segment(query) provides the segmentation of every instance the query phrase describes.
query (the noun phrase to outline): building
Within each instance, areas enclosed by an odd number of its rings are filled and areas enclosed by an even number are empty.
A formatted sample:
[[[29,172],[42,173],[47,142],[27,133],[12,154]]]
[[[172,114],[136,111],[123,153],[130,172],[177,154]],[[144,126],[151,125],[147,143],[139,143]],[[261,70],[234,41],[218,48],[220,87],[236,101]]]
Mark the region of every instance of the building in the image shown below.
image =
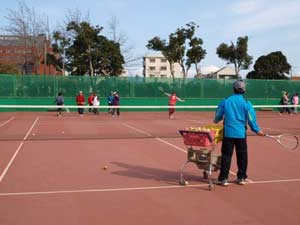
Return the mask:
[[[200,67],[200,76],[197,77],[195,74],[195,78],[208,78],[208,76],[209,76],[219,70],[220,70],[220,68],[216,66],[212,65],[208,65],[210,66],[206,66]]]
[[[215,72],[211,73],[206,76],[207,78],[222,79],[233,79],[237,78],[236,74],[235,69],[234,69],[230,67],[222,67],[222,68],[218,70]]]
[[[143,76],[146,77],[172,78],[171,72],[170,69],[170,65],[166,58],[161,54],[147,54],[147,55],[143,57]],[[228,67],[223,67],[220,69],[217,67],[213,66],[209,66],[209,67],[203,69],[202,73],[200,74],[202,75],[197,78],[202,78],[225,79],[232,79],[236,78],[236,74],[234,68]],[[183,78],[183,74],[182,69],[178,62],[173,65],[174,77],[177,78]]]
[[[172,78],[170,67],[170,65],[166,58],[161,54],[147,54],[147,55],[143,57],[143,73],[144,77],[151,77],[168,78]],[[173,66],[174,76],[176,78],[182,78],[183,76],[182,70],[179,64],[177,63],[176,62]]]
[[[29,36],[25,37],[13,35],[0,35],[0,63],[5,64],[15,64],[19,70],[21,74],[51,74],[55,75],[60,73],[51,65],[46,65],[45,60],[46,54],[52,52],[51,44],[49,40],[46,35],[34,36]]]
[[[299,81],[300,80],[300,76],[298,75],[293,75],[291,78],[291,80]]]

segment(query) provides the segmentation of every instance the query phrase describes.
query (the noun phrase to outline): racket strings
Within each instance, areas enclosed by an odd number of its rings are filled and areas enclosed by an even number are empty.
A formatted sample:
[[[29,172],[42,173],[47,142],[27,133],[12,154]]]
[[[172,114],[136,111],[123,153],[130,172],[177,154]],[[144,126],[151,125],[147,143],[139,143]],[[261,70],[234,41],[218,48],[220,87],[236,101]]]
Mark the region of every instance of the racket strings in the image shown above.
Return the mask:
[[[279,139],[279,143],[283,145],[285,147],[291,149],[295,149],[298,145],[298,138],[296,136],[292,135],[282,135]]]

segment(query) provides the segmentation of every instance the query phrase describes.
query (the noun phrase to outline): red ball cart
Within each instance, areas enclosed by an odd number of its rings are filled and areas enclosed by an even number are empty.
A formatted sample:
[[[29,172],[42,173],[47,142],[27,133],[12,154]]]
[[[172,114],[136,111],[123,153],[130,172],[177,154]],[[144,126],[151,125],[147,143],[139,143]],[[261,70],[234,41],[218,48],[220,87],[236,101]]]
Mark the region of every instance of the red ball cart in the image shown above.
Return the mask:
[[[203,178],[208,180],[208,186],[210,190],[214,190],[215,187],[213,182],[210,178],[212,171],[216,171],[220,168],[221,162],[221,156],[214,153],[215,149],[217,143],[222,141],[223,133],[223,127],[216,125],[208,125],[202,128],[191,128],[184,130],[179,131],[183,138],[185,144],[187,148],[187,160],[182,166],[180,170],[180,179],[179,183],[182,185],[187,185],[188,183],[184,178],[183,174],[184,170],[188,163],[192,162],[196,164],[199,169],[203,170]]]

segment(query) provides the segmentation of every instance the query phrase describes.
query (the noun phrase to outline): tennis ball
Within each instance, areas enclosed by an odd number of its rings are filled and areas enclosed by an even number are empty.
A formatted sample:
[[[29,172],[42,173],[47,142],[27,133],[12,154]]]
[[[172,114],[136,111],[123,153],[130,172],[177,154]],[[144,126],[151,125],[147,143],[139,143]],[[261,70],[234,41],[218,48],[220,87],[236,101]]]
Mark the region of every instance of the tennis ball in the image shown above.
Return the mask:
[[[187,185],[190,183],[187,181],[186,180],[184,184]]]
[[[106,164],[103,168],[103,170],[107,170],[108,168],[108,166]]]
[[[63,131],[60,133],[64,134],[66,132]]]
[[[35,136],[35,133],[32,133],[32,136]]]

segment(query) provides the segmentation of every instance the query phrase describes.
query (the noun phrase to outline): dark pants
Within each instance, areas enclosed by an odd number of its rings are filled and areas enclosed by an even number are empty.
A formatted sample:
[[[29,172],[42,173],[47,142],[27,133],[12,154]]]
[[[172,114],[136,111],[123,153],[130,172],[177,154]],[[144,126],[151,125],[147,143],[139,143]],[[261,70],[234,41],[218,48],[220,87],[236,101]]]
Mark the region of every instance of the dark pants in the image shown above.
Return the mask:
[[[120,114],[120,109],[118,108],[114,108],[113,107],[112,112],[113,117],[116,113],[118,117]]]
[[[88,108],[90,109],[87,111],[92,112],[92,108]],[[89,103],[89,106],[93,106],[93,103]]]
[[[222,157],[221,165],[220,174],[218,178],[220,181],[229,179],[228,178],[228,177],[230,169],[232,156],[234,147],[235,147],[236,153],[237,162],[238,170],[237,177],[240,179],[246,179],[247,177],[248,153],[247,155],[247,142],[246,138],[229,138],[225,137],[223,138],[222,147],[222,151],[221,149],[222,154],[221,159]]]
[[[84,110],[83,108],[78,108],[78,112],[80,115],[83,114]]]
[[[62,113],[63,108],[62,107],[58,107],[57,111],[58,109],[58,114],[61,115]],[[62,106],[64,104],[57,104],[58,106]]]
[[[286,113],[291,114],[291,111],[289,107],[282,107],[284,108],[280,108],[280,113],[288,112]],[[287,104],[282,104],[285,105],[289,105]]]
[[[94,108],[93,111],[94,114],[99,115],[99,109],[98,108]]]
[[[112,110],[112,108],[108,108],[108,113],[112,113],[113,108]],[[112,106],[112,104],[110,103],[108,103],[108,106]]]

